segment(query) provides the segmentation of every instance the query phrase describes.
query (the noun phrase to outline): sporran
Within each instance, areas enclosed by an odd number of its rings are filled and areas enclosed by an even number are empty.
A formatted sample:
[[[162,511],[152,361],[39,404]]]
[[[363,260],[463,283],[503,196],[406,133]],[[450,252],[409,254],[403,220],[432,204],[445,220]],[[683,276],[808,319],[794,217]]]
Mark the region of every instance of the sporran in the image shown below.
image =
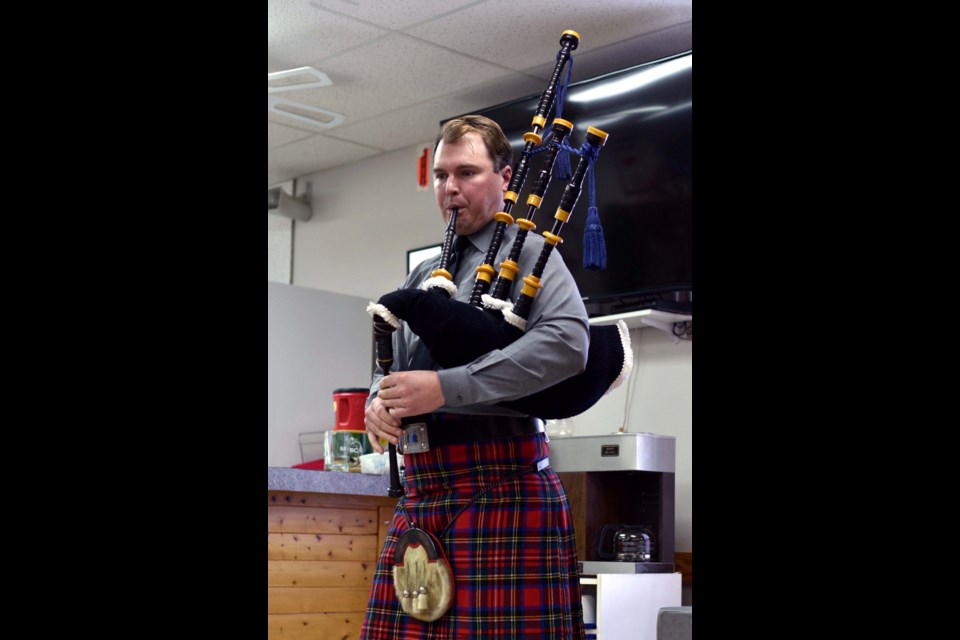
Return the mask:
[[[408,529],[399,537],[395,551],[393,574],[395,591],[404,612],[419,620],[431,622],[443,616],[452,604],[454,592],[454,581],[451,567],[437,538],[428,532],[408,523]]]

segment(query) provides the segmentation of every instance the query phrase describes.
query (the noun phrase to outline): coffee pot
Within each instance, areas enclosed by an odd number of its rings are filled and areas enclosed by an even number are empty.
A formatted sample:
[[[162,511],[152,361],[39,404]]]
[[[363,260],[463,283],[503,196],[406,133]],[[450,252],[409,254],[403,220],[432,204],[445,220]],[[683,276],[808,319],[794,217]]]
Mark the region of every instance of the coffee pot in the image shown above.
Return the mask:
[[[614,560],[622,562],[648,562],[652,559],[653,535],[649,528],[642,526],[635,526],[620,524],[604,524],[600,530],[597,552],[598,557],[602,560]]]

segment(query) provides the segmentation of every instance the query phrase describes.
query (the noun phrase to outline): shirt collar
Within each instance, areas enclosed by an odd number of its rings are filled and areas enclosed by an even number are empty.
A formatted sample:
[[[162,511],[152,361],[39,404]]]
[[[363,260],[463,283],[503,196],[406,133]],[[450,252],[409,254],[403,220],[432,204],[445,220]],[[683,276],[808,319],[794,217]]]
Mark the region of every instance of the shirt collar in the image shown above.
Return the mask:
[[[485,253],[489,247],[497,224],[496,220],[492,220],[480,230],[469,236],[468,239],[473,246],[480,252]],[[512,225],[507,229],[508,233],[514,225]],[[506,233],[504,239],[508,239]]]

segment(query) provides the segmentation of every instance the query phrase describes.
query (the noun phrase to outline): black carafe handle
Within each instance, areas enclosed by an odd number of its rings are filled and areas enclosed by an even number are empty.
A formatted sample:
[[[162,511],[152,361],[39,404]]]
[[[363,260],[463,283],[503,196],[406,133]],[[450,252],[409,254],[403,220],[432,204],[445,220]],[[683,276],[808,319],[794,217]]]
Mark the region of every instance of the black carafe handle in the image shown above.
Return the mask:
[[[615,559],[615,550],[613,542],[613,535],[610,536],[610,545],[605,545],[607,532],[610,531],[615,535],[616,531],[623,525],[615,524],[604,524],[601,529],[598,537],[597,556],[602,560],[611,560]]]

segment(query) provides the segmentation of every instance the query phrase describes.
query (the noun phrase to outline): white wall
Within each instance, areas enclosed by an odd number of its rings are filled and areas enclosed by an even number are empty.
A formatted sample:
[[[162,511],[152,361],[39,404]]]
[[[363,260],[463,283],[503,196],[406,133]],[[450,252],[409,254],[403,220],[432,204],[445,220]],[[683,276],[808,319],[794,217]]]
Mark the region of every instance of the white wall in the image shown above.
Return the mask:
[[[367,302],[364,298],[326,292],[268,281],[268,415],[267,464],[272,467],[288,467],[302,462],[299,445],[299,434],[330,430],[335,424],[333,391],[338,388],[363,387],[368,386],[373,367],[372,324],[365,310]]]
[[[289,284],[292,278],[292,243],[294,220],[276,214],[268,213],[268,229],[267,233],[268,241],[267,255],[268,259],[268,281]]]
[[[425,147],[430,149],[431,164],[433,143],[425,143],[307,176],[300,183],[312,182],[313,216],[308,222],[297,221],[294,239],[293,284],[313,288],[376,299],[401,285],[406,274],[406,250],[443,241],[444,227],[432,189],[421,190],[416,182],[419,157]]]
[[[442,241],[444,228],[432,192],[418,190],[416,178],[417,160],[424,146],[419,145],[303,177],[303,181],[312,181],[314,212],[310,222],[297,222],[294,237],[293,284],[374,299],[400,285],[404,277],[406,250]],[[574,418],[576,435],[598,435],[615,431],[624,423],[628,432],[648,432],[677,437],[676,485],[676,551],[692,552],[692,343],[686,340],[674,345],[669,336],[652,327],[630,331],[635,354],[635,372],[622,387],[601,400],[594,408]]]

